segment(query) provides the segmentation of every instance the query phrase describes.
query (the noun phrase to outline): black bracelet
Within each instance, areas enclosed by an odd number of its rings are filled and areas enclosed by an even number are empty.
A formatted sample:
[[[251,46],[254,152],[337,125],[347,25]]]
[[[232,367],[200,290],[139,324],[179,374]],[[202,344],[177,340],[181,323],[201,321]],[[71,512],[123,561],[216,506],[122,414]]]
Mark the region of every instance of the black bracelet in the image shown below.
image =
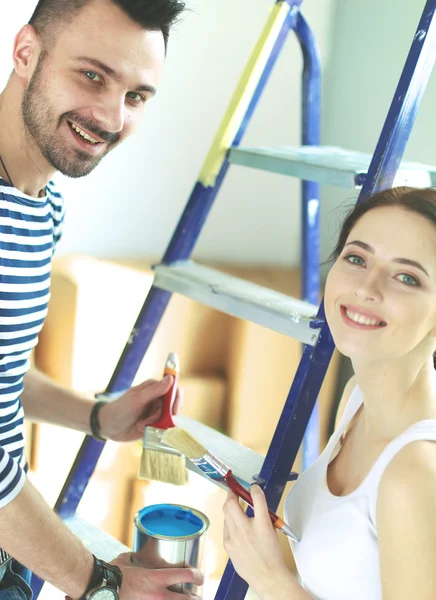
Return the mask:
[[[93,437],[100,441],[106,442],[106,439],[101,436],[101,430],[98,416],[100,410],[103,406],[107,404],[107,401],[103,400],[98,400],[94,405],[91,411],[90,418],[90,426],[91,432]]]

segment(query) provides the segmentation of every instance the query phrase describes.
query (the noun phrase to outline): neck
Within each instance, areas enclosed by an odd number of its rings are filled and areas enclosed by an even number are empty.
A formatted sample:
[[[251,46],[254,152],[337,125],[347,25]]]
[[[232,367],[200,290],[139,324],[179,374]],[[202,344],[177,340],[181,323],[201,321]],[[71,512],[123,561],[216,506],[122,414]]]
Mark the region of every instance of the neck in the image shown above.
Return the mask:
[[[45,194],[45,187],[56,172],[46,161],[26,131],[21,112],[21,105],[22,95],[12,77],[5,90],[0,96],[0,154],[15,188],[32,197],[37,197]],[[5,180],[9,179],[0,162],[0,174]]]
[[[357,381],[363,395],[363,413],[364,433],[367,438],[378,441],[389,441],[399,435],[406,429],[419,420],[436,419],[436,372],[433,366],[433,358],[419,361],[408,356],[396,361],[367,361],[353,360],[353,366]]]

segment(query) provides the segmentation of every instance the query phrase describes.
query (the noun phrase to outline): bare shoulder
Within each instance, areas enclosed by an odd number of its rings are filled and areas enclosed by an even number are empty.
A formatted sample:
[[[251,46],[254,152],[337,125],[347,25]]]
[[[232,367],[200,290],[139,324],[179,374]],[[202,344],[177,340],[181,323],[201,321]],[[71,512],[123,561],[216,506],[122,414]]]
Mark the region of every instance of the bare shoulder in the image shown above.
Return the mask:
[[[398,453],[385,470],[379,485],[376,518],[382,582],[384,600],[401,600],[412,597],[416,597],[425,600],[436,597],[436,573],[434,567],[436,554],[436,442],[427,441],[412,442]]]
[[[432,490],[434,493],[432,500],[433,506],[436,498],[436,442],[423,440],[410,443],[401,450],[392,460],[387,467],[380,482],[378,496],[380,503],[389,499],[392,501],[392,492],[405,501],[418,502],[417,496],[420,491],[425,495]]]
[[[337,428],[346,407],[350,398],[351,394],[357,383],[355,375],[353,375],[348,381],[345,386],[342,395],[338,408],[335,421],[335,428]]]

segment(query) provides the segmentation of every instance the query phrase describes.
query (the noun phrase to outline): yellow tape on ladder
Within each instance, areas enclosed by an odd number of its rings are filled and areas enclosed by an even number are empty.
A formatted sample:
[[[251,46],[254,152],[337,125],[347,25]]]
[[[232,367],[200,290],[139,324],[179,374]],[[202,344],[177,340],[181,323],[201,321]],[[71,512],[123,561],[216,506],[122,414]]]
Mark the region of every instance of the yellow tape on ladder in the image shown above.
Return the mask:
[[[290,10],[289,6],[285,1],[277,3],[272,7],[269,18],[240,79],[229,106],[215,138],[199,176],[199,182],[206,187],[213,187],[223,164],[228,150],[233,142],[247,110],[279,34]]]

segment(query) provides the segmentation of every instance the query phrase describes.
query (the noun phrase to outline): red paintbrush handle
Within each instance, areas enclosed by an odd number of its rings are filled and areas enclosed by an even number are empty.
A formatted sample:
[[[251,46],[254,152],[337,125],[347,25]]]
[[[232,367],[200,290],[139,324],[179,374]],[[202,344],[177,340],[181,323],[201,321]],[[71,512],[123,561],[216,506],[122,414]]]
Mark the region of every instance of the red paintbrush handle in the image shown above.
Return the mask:
[[[162,406],[162,413],[160,419],[151,426],[153,427],[165,430],[176,426],[173,420],[173,410],[177,392],[178,382],[178,372],[167,367],[164,371],[164,375],[171,375],[174,379],[172,386],[164,396]]]
[[[235,478],[230,470],[225,477],[227,483],[229,488],[237,495],[242,498],[245,502],[253,508],[254,507],[253,502],[251,495]],[[283,522],[275,513],[268,509],[269,514],[272,522],[275,528],[279,529],[283,526]]]

